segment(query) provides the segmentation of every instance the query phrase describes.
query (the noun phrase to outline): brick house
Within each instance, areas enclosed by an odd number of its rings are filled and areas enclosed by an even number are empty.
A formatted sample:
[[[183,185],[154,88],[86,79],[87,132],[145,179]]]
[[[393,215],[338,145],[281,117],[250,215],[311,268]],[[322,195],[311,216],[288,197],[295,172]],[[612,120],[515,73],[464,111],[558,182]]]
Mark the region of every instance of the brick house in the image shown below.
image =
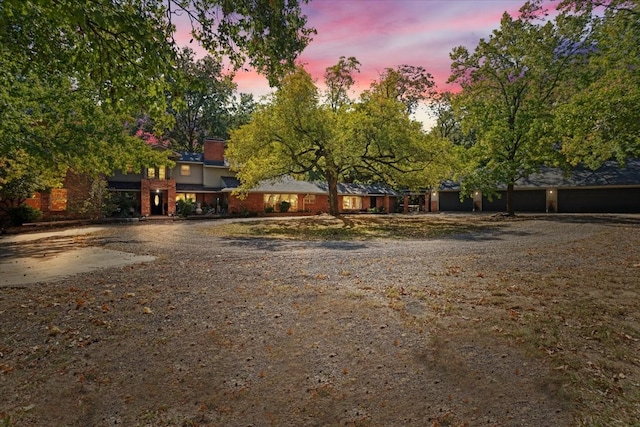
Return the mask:
[[[326,183],[317,182],[299,181],[290,177],[262,182],[248,193],[245,198],[239,198],[232,195],[229,198],[229,213],[279,211],[281,202],[285,201],[289,203],[289,212],[325,213],[329,211],[328,187]],[[339,183],[338,188],[338,207],[340,212],[347,213],[364,212],[374,210],[378,212],[395,212],[398,193],[391,189],[381,185],[371,184],[367,185]],[[222,190],[226,193],[231,193],[237,185]]]
[[[42,212],[42,218],[46,220],[61,219],[72,219],[87,216],[83,210],[83,206],[88,194],[90,194],[92,182],[86,175],[74,173],[73,171],[67,171],[61,188],[55,188],[48,191],[38,192],[34,194],[31,198],[26,199],[24,203]]]
[[[173,168],[161,167],[150,167],[141,173],[126,172],[118,171],[108,179],[109,187],[122,197],[129,198],[133,203],[135,213],[145,216],[172,216],[176,214],[176,201],[191,199],[206,213],[256,213],[273,211],[278,213],[282,200],[290,204],[289,212],[298,212],[317,213],[328,212],[328,190],[325,184],[300,181],[289,178],[262,183],[242,198],[231,193],[240,185],[224,156],[225,141],[220,139],[208,139],[204,141],[203,153],[176,153],[174,159],[176,164]],[[356,212],[374,209],[378,211],[391,212],[395,211],[397,192],[380,185],[339,184],[339,207],[342,212]]]

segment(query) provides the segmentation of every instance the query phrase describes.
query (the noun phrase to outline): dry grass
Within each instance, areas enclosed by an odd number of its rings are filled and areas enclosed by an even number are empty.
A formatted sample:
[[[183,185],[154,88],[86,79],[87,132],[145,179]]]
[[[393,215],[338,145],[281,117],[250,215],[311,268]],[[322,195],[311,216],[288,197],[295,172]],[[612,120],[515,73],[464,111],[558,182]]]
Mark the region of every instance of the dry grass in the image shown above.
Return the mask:
[[[404,313],[405,301],[415,299],[425,301],[430,309],[429,322],[437,322],[445,337],[454,331],[460,318],[471,321],[464,322],[465,333],[501,336],[551,368],[577,407],[576,424],[588,426],[611,425],[627,426],[636,424],[640,418],[640,301],[640,226],[634,223],[615,227],[616,234],[602,232],[595,241],[576,243],[575,247],[545,248],[528,253],[533,257],[558,260],[580,256],[583,262],[578,265],[560,263],[554,269],[542,270],[528,266],[512,269],[503,269],[498,265],[476,277],[453,262],[440,276],[447,282],[447,290],[424,295],[424,290],[390,286],[385,291],[389,308]],[[507,219],[487,216],[441,217],[437,216],[423,217],[352,216],[339,219],[322,217],[293,220],[233,224],[216,230],[217,235],[308,240],[328,239],[357,240],[380,238],[387,239],[426,239],[464,233],[470,234],[500,226],[505,221],[527,221],[535,218]],[[496,279],[489,285],[481,284],[485,275]],[[458,280],[472,276],[471,280]]]
[[[348,215],[337,218],[325,215],[311,217],[304,217],[292,220],[274,220],[264,221],[260,220],[227,224],[210,229],[212,235],[230,237],[258,237],[303,240],[366,240],[380,238],[403,239],[419,239],[432,238],[476,231],[492,222],[488,217],[472,217],[466,216],[458,219],[449,217],[431,216],[427,222],[423,216]]]
[[[53,414],[68,422],[61,425],[152,425],[284,425],[294,419],[301,425],[401,425],[400,414],[412,418],[403,425],[553,425],[616,426],[638,425],[640,412],[640,219],[546,216],[509,219],[488,216],[424,215],[419,216],[363,215],[336,219],[328,216],[209,225],[205,223],[131,227],[118,231],[107,247],[161,256],[155,264],[105,271],[32,287],[0,289],[0,388],[11,391],[0,405],[0,426],[55,424]]]

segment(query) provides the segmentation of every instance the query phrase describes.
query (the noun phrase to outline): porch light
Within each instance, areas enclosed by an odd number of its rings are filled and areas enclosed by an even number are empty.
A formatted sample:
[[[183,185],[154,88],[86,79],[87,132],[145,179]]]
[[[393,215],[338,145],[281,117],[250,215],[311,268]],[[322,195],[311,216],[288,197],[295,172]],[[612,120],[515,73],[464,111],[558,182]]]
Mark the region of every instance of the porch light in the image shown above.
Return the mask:
[[[553,194],[553,190],[549,190],[549,194]]]

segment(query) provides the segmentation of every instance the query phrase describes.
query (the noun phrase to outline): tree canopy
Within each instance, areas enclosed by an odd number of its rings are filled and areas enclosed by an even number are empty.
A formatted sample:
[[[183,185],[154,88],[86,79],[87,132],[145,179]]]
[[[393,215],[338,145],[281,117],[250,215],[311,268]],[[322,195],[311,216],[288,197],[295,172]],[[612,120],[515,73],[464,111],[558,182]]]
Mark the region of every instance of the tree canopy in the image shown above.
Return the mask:
[[[585,34],[583,40],[585,61],[566,84],[568,88],[567,98],[556,110],[555,124],[564,153],[572,164],[584,163],[593,168],[597,168],[606,160],[613,159],[623,162],[628,158],[640,156],[640,3],[636,0],[572,0],[561,3],[562,13],[560,20],[579,19]]]
[[[245,190],[252,188],[262,180],[290,175],[299,178],[321,178],[328,182],[330,213],[336,215],[338,211],[337,184],[340,179],[356,179],[415,188],[437,181],[449,173],[449,141],[431,139],[423,132],[420,123],[411,120],[405,105],[395,97],[383,96],[377,86],[363,94],[359,101],[349,100],[346,95],[353,80],[349,75],[357,69],[357,60],[341,58],[337,66],[328,68],[325,76],[329,93],[323,96],[308,72],[301,67],[286,77],[282,85],[266,104],[259,106],[250,123],[232,132],[228,145],[227,155]]]
[[[298,0],[168,0],[164,1],[128,0],[117,1],[33,0],[3,0],[0,6],[0,162],[14,165],[18,162],[62,173],[70,168],[80,172],[108,173],[125,165],[168,164],[169,160],[130,135],[129,128],[134,121],[131,117],[140,113],[161,118],[166,112],[166,94],[175,78],[178,58],[174,34],[178,20],[187,22],[194,38],[219,61],[224,57],[236,68],[247,63],[266,75],[271,83],[276,83],[308,43],[314,30],[305,28],[306,18],[301,13]],[[15,167],[13,171],[4,172],[2,179],[6,184],[22,168]]]
[[[457,113],[465,129],[475,131],[475,141],[466,153],[468,162],[466,170],[461,172],[464,193],[468,194],[475,190],[481,190],[492,196],[500,184],[507,185],[507,210],[513,214],[512,194],[515,182],[521,177],[525,177],[545,164],[557,164],[561,159],[556,145],[553,140],[552,113],[559,99],[561,83],[565,77],[571,73],[580,45],[559,32],[554,22],[536,23],[542,11],[537,2],[527,2],[521,9],[520,17],[514,18],[505,12],[499,26],[487,40],[481,39],[474,52],[470,53],[465,47],[456,47],[450,55],[453,61],[451,81],[461,84],[462,91],[454,101]]]

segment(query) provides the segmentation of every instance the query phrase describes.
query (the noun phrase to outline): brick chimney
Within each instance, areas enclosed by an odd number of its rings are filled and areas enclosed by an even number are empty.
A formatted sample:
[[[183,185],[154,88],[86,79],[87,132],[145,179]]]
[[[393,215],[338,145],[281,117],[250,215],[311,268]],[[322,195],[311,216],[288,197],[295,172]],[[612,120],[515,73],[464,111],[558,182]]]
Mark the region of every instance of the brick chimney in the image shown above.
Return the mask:
[[[204,140],[204,150],[203,150],[205,162],[210,161],[220,162],[224,162],[225,141],[221,139],[217,138],[209,138]]]

